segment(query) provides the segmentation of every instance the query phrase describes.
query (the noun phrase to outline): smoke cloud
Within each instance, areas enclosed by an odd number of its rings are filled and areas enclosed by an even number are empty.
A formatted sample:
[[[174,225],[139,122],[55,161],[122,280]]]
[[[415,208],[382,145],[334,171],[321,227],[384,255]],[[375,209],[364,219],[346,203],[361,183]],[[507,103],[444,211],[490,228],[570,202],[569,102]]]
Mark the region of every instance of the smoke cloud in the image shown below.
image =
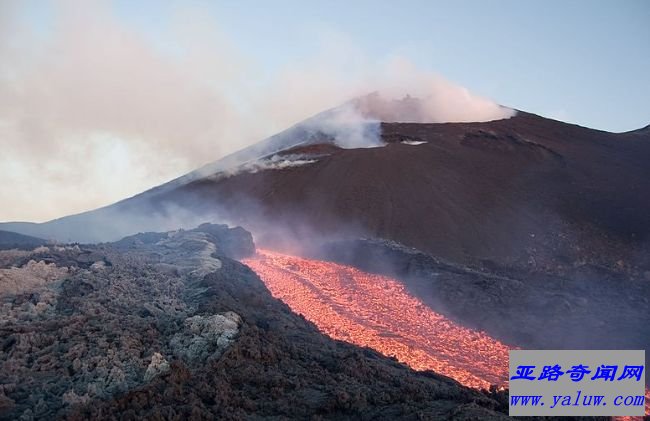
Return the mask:
[[[24,16],[20,2],[6,1],[0,2],[0,138],[3,144],[0,159],[0,195],[3,199],[0,220],[45,220],[105,205],[157,185],[269,136],[319,112],[377,90],[378,96],[344,107],[316,124],[342,147],[378,146],[378,120],[431,122],[488,120],[512,116],[513,111],[471,94],[440,77],[417,69],[405,58],[393,57],[378,63],[370,61],[352,42],[338,35],[323,38],[322,49],[270,75],[262,73],[265,66],[237,50],[209,13],[194,6],[175,11],[165,35],[174,40],[173,46],[162,47],[116,14],[110,3],[77,1],[52,2],[52,24],[40,28]],[[417,103],[404,98],[408,93]]]

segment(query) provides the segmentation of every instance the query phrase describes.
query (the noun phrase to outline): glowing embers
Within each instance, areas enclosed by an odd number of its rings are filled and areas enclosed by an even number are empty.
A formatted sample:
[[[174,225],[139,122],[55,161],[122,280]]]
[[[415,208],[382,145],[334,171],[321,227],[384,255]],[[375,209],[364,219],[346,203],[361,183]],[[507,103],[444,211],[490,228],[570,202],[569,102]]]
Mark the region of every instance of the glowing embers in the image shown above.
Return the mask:
[[[508,368],[508,347],[483,333],[463,327],[433,311],[407,292],[402,284],[388,277],[364,273],[354,268],[328,262],[300,258],[258,249],[258,256],[243,261],[256,271],[273,295],[288,304],[292,309],[314,323],[319,329],[333,338],[376,349],[386,355],[391,355],[415,369],[422,370],[429,369],[453,378],[467,386],[485,388],[492,384],[503,386],[507,384]]]

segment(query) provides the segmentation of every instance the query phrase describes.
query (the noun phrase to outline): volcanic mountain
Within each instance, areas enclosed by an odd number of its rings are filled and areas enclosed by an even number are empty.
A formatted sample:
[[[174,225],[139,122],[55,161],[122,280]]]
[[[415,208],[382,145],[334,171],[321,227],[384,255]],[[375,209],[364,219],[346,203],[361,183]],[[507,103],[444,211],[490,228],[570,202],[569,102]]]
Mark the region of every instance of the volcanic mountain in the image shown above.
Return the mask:
[[[423,123],[414,98],[387,102],[370,95],[313,117],[277,135],[173,181],[105,208],[40,224],[17,223],[1,224],[0,228],[45,238],[84,242],[111,241],[139,231],[169,229],[213,219],[244,226],[255,234],[257,242],[278,248],[280,239],[287,245],[325,239],[369,237],[394,241],[452,262],[483,267],[514,267],[537,271],[563,271],[578,263],[641,274],[650,267],[650,165],[650,132],[648,128],[617,134],[581,127],[523,112],[506,119],[473,123]]]

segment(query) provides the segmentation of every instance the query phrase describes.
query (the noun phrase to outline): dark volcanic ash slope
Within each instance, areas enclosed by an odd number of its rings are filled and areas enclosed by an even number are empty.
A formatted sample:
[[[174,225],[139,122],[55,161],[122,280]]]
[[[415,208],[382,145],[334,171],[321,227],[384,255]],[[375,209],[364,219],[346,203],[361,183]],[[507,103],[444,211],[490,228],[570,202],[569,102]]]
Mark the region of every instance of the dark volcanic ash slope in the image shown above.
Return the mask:
[[[399,279],[426,304],[453,319],[460,320],[464,326],[485,331],[507,343],[530,349],[648,349],[650,345],[650,282],[645,279],[628,279],[614,272],[592,268],[576,268],[562,276],[513,270],[501,270],[495,273],[445,262],[414,249],[390,242],[366,239],[331,243],[319,249],[318,257],[358,267],[365,271],[385,274]]]
[[[116,243],[93,246],[48,246],[32,251],[3,251],[0,272],[0,338],[0,419],[288,419],[331,418],[343,419],[505,419],[505,394],[472,391],[445,377],[429,372],[416,372],[373,351],[330,340],[280,302],[272,298],[258,277],[248,268],[230,258],[247,256],[254,251],[250,235],[242,230],[228,230],[225,226],[203,225],[196,230],[134,235]]]
[[[521,267],[530,270],[552,271],[587,263],[641,272],[650,268],[650,136],[647,131],[613,134],[579,127],[520,112],[514,118],[484,123],[411,124],[382,124],[382,138],[388,143],[386,147],[348,150],[330,147],[314,153],[318,162],[281,170],[246,172],[230,177],[206,177],[154,198],[152,203],[193,203],[221,209],[231,218],[250,227],[261,240],[271,221],[299,237],[307,233],[350,236],[356,234],[393,240],[454,262],[473,265],[490,264]],[[290,153],[311,152],[310,148],[297,148]]]

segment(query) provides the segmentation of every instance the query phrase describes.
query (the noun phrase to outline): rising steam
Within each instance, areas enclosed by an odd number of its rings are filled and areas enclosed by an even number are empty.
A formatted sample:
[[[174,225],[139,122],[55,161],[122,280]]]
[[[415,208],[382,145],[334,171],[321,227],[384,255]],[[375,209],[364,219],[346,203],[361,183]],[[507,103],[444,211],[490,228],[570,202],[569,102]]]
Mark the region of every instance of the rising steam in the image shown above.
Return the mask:
[[[121,18],[106,3],[75,1],[53,3],[53,19],[46,32],[21,18],[21,2],[0,1],[0,137],[3,143],[0,158],[0,197],[11,199],[11,206],[0,207],[0,220],[43,220],[106,205],[166,181],[254,143],[318,113],[378,90],[380,95],[347,105],[306,123],[302,128],[331,136],[342,147],[380,146],[378,120],[428,122],[489,120],[511,116],[513,112],[490,101],[470,95],[466,90],[413,66],[404,58],[395,58],[379,64],[363,59],[363,53],[337,42],[335,55],[319,52],[272,75],[262,74],[264,65],[236,50],[207,11],[192,9],[177,12],[183,16],[172,16],[165,34],[174,43],[168,52]],[[417,104],[403,97],[419,98]],[[270,81],[260,87],[259,79]]]

